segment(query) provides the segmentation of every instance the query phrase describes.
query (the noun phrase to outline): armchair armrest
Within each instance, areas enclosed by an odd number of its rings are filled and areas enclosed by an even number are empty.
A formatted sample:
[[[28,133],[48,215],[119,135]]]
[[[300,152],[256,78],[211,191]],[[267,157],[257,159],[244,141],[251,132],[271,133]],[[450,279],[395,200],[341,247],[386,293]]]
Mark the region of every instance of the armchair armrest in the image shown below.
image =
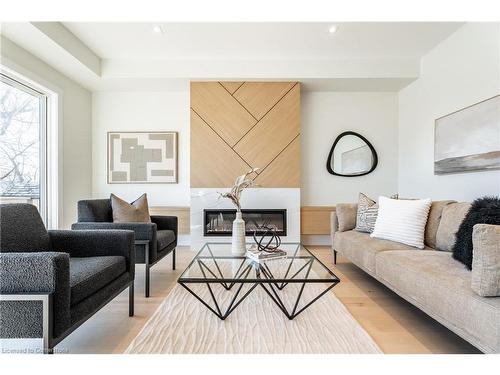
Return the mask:
[[[175,216],[160,216],[154,215],[152,216],[151,217],[151,221],[157,225],[158,230],[173,230],[177,240],[178,226],[178,218]]]
[[[69,270],[69,255],[61,252],[26,252],[21,253],[0,253],[0,294],[47,294],[52,295],[53,321],[53,333],[55,337],[64,332],[70,325],[70,293]],[[39,337],[42,324],[41,317],[37,312],[37,306],[29,302],[14,302],[2,301],[1,311],[3,322],[0,332],[2,337]],[[20,319],[20,317],[29,317],[33,319]]]
[[[133,275],[135,263],[134,232],[130,230],[50,230],[49,235],[52,247],[54,250],[68,253],[73,257],[106,256],[115,255],[124,256],[126,259],[127,271]]]
[[[473,252],[471,278],[471,287],[474,292],[483,297],[500,297],[500,225],[484,224],[475,224],[473,227],[472,241],[473,247]]]
[[[152,240],[156,237],[157,225],[154,223],[148,223],[138,222],[124,223],[102,222],[80,222],[72,224],[72,230],[97,230],[95,229],[104,230],[131,230],[135,232],[135,240]]]

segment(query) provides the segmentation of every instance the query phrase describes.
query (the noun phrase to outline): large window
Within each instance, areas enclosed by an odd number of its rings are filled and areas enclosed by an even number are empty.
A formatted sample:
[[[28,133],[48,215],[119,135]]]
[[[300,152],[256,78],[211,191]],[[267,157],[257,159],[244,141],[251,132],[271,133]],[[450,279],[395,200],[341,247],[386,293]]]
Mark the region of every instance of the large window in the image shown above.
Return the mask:
[[[43,219],[47,224],[47,144],[46,140],[47,130],[47,96],[29,85],[6,75],[1,74],[0,89],[0,202],[5,203],[30,203],[37,206]]]

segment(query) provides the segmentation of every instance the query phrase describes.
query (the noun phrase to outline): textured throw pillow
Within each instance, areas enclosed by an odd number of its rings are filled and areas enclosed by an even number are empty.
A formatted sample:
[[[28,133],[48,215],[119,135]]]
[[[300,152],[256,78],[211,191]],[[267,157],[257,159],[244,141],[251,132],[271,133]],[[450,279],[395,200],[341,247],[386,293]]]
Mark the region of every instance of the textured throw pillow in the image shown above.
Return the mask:
[[[487,224],[500,225],[500,198],[496,197],[484,197],[475,200],[472,204],[464,219],[460,225],[456,235],[456,240],[453,249],[453,258],[466,265],[469,270],[472,269],[473,247],[473,239],[472,241],[473,228],[475,224]]]
[[[441,217],[436,234],[436,249],[438,250],[452,252],[456,239],[456,234],[467,213],[470,209],[472,203],[466,202],[456,202],[448,205],[443,209]]]
[[[131,203],[126,202],[113,194],[111,194],[110,199],[112,208],[113,222],[121,223],[132,222],[151,222],[148,207],[147,196],[144,194],[138,198],[138,199]]]
[[[356,225],[356,205],[347,203],[341,203],[336,205],[336,211],[338,223],[338,231],[341,232],[348,231],[354,229]]]
[[[473,230],[473,256],[471,278],[471,288],[479,295],[485,297],[491,297],[500,296],[500,225],[476,224]]]
[[[379,211],[374,230],[370,237],[372,237],[390,240],[423,249],[424,247],[424,233],[431,204],[431,199],[411,200],[397,200],[384,197],[379,197]]]
[[[373,200],[364,194],[363,193],[359,193],[357,213],[356,220],[356,225],[355,230],[369,233],[373,232],[378,213],[378,204]]]

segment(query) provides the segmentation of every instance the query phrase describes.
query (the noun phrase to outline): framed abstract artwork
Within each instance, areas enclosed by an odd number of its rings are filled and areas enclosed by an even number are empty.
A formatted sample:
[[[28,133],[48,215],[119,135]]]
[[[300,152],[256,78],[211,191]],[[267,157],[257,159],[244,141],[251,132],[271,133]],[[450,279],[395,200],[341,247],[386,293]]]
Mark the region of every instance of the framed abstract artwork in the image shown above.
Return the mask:
[[[500,95],[491,98],[454,112],[435,120],[434,174],[439,175],[444,174],[486,170],[500,169]]]
[[[178,137],[177,132],[108,132],[107,137],[107,173],[108,183],[113,184],[142,183],[177,183],[177,157]]]

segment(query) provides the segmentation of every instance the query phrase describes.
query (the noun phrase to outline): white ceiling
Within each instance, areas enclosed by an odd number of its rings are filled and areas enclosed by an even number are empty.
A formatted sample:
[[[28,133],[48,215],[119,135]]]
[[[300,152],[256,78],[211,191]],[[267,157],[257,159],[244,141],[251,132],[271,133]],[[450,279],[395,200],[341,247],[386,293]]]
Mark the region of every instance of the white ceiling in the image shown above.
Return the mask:
[[[304,90],[322,91],[398,91],[419,77],[420,71],[420,58],[464,24],[455,22],[397,23],[337,23],[338,31],[333,35],[328,31],[332,23],[102,23],[17,22],[3,23],[0,32],[9,39],[48,64],[92,91],[113,90],[187,90],[189,80],[296,80],[302,82]],[[164,34],[153,33],[154,25],[161,25]]]
[[[152,60],[159,59],[189,60],[226,59],[240,59],[263,60],[288,59],[313,60],[324,59],[370,59],[419,58],[460,27],[462,23],[445,22],[371,23],[362,22],[348,23],[334,23],[340,27],[334,35],[327,32],[333,23],[143,23],[83,23],[65,22],[65,26],[102,59]],[[153,33],[154,25],[161,25],[164,34]]]

